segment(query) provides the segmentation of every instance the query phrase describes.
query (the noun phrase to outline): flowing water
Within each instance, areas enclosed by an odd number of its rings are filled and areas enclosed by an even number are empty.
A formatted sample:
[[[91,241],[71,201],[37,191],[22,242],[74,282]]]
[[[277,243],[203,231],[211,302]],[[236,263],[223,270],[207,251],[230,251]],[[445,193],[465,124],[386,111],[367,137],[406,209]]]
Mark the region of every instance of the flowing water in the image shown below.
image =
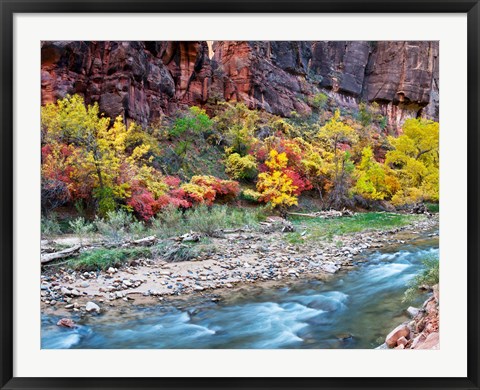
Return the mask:
[[[42,315],[42,349],[71,348],[106,348],[110,349],[127,348],[305,348],[374,348],[383,343],[389,331],[408,318],[403,310],[409,305],[401,302],[408,283],[422,268],[422,260],[428,255],[438,255],[438,238],[425,235],[405,244],[388,247],[376,252],[370,252],[356,258],[358,264],[353,270],[342,272],[326,281],[309,280],[281,287],[251,287],[230,293],[228,298],[217,303],[208,298],[193,297],[185,300],[145,307],[132,307],[96,316],[72,317],[79,326],[73,330],[55,326],[60,316]],[[426,297],[419,295],[415,304],[421,304]]]

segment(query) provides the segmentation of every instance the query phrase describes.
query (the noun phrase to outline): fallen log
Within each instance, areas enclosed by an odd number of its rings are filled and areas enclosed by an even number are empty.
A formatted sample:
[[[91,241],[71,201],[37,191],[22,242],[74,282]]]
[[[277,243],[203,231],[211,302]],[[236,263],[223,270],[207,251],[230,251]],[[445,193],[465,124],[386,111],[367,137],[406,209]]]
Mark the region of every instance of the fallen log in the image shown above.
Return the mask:
[[[340,211],[336,210],[332,210],[322,211],[311,213],[303,213],[291,212],[287,212],[288,215],[299,216],[313,218],[321,218],[326,219],[344,217],[354,216],[356,214],[351,211],[347,209],[344,208],[344,209]]]
[[[41,264],[44,264],[55,260],[60,259],[71,257],[79,253],[81,246],[79,245],[75,245],[75,246],[63,250],[58,252],[43,254],[41,256]]]
[[[287,212],[288,215],[299,216],[305,217],[318,218],[319,216],[319,215],[315,213],[315,214],[298,213],[296,212]]]
[[[156,237],[154,236],[149,236],[144,238],[131,241],[126,243],[128,247],[129,246],[150,246],[156,243]]]

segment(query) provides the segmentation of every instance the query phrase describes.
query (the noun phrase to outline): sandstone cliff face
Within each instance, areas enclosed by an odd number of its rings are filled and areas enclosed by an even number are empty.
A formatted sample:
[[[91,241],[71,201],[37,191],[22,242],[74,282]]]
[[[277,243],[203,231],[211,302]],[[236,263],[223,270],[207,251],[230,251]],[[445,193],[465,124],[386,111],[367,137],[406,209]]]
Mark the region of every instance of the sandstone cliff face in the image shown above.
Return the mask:
[[[264,109],[269,112],[288,117],[292,111],[308,114],[312,110],[302,98],[313,93],[313,86],[306,81],[306,75],[308,71],[309,51],[310,53],[309,43],[303,42],[253,42],[219,41],[214,44],[214,55],[213,59],[216,64],[220,80],[214,84],[214,89],[220,92],[227,101],[243,101],[252,108]]]
[[[79,93],[85,96],[87,102],[99,101],[101,110],[111,117],[122,115],[127,119],[146,125],[163,114],[172,115],[183,105],[203,105],[209,100],[242,101],[249,106],[283,116],[290,116],[293,111],[302,114],[310,114],[312,110],[311,97],[323,90],[341,106],[356,106],[362,100],[378,102],[393,128],[399,128],[406,118],[422,116],[438,120],[439,95],[438,80],[438,42],[432,42],[300,41],[217,41],[213,43],[213,55],[210,59],[207,41],[191,42],[43,42],[42,47],[42,103],[51,102],[68,94]]]
[[[43,42],[42,47],[42,104],[55,101],[67,95],[76,93],[84,95],[87,102],[98,101],[102,111],[112,118],[120,115],[144,125],[156,119],[163,113],[171,113],[178,109],[180,105],[202,104],[207,100],[209,84],[211,80],[211,69],[206,42]]]

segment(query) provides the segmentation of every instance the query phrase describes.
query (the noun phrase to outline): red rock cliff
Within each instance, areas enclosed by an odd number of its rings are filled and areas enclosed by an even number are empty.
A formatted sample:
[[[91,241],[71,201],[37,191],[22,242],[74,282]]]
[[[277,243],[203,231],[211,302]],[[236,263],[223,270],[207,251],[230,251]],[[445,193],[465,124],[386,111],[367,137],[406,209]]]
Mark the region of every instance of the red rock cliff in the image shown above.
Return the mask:
[[[294,111],[304,114],[310,113],[309,97],[321,91],[326,92],[341,105],[355,106],[362,100],[378,102],[394,128],[401,125],[406,118],[420,116],[438,119],[439,96],[438,79],[438,42],[429,42],[303,41],[299,42],[279,41],[217,41],[213,43],[213,57],[209,58],[209,49],[206,41],[191,42],[43,42],[42,47],[42,103],[51,102],[68,94],[78,93],[85,96],[87,102],[98,101],[103,112],[112,117],[119,115],[145,125],[164,114],[171,115],[183,105],[203,105],[209,100],[244,101],[248,106],[287,117]]]

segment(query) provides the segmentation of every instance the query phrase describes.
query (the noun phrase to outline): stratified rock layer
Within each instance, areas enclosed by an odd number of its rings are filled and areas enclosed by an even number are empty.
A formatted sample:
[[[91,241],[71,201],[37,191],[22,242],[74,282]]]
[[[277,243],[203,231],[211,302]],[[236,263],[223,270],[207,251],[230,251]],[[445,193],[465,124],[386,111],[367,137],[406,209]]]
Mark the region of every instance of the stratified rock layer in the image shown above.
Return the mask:
[[[68,94],[78,93],[84,95],[87,102],[98,101],[103,112],[112,117],[121,115],[127,120],[133,120],[145,126],[164,114],[171,115],[184,105],[200,105],[221,100],[245,102],[249,107],[288,117],[294,112],[308,115],[315,109],[312,97],[319,92],[325,92],[341,106],[357,106],[361,100],[378,102],[393,128],[399,128],[406,118],[421,116],[438,120],[439,113],[438,42],[294,41],[240,41],[152,42],[42,42],[42,104],[52,102]]]
[[[145,125],[155,120],[163,113],[172,113],[182,105],[203,104],[208,96],[208,88],[212,77],[207,42],[43,42],[42,47],[42,104],[52,102],[69,94],[77,93],[85,96],[87,102],[99,101],[101,111],[114,118],[119,115]]]

